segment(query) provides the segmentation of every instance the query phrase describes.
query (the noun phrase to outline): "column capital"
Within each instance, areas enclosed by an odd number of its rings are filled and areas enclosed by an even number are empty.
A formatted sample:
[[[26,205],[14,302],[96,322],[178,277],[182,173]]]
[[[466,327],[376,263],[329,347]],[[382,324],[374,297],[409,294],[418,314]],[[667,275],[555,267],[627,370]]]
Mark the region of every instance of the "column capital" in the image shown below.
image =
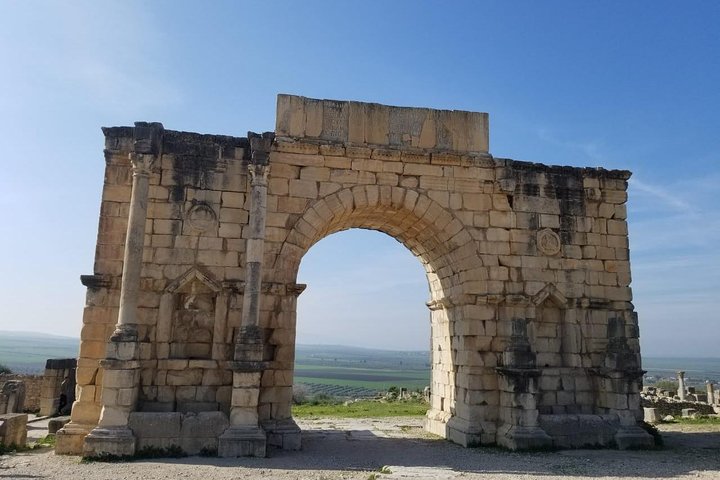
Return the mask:
[[[270,167],[269,165],[255,164],[248,164],[248,171],[250,175],[251,185],[252,187],[258,186],[262,187],[267,186],[268,178]]]
[[[156,157],[152,154],[130,153],[128,158],[130,159],[133,176],[149,176],[152,171],[152,167],[155,161]]]
[[[258,134],[253,132],[248,132],[248,137],[250,149],[250,159],[252,164],[261,164],[265,165],[269,163],[269,157],[275,137],[274,132],[266,132],[262,134]]]

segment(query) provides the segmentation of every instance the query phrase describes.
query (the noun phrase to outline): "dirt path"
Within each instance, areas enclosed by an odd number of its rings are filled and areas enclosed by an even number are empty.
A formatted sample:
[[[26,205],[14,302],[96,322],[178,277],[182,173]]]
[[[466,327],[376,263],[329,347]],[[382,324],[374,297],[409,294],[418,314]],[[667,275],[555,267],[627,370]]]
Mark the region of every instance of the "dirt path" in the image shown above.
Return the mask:
[[[384,419],[337,419],[305,420],[299,422],[304,431],[302,452],[272,451],[268,459],[226,459],[195,457],[121,463],[99,463],[81,464],[77,457],[56,456],[47,450],[0,457],[0,478],[19,478],[114,480],[140,479],[144,480],[198,478],[205,480],[254,478],[286,480],[295,479],[369,479],[374,472],[381,479],[537,479],[606,478],[617,477],[626,479],[675,478],[720,479],[720,429],[716,426],[691,427],[673,425],[663,426],[667,447],[658,451],[578,450],[547,453],[513,453],[491,448],[466,449],[429,435],[421,429],[422,419],[404,417]],[[378,473],[382,466],[387,466],[388,473]]]

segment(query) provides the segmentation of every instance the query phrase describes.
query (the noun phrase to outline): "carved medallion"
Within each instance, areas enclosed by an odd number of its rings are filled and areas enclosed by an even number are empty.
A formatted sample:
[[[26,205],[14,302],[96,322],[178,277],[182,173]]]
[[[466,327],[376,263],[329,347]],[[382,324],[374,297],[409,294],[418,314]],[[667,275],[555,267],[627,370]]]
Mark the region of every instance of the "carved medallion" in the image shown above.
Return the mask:
[[[537,248],[542,254],[550,256],[557,255],[561,249],[561,241],[559,236],[553,231],[549,229],[542,229],[537,234]]]
[[[203,203],[192,205],[186,216],[187,221],[193,229],[203,232],[212,229],[215,225],[217,217],[213,209],[208,205]]]
[[[585,188],[585,196],[588,201],[597,202],[601,201],[602,193],[600,189],[601,188],[593,187],[588,187],[590,188]]]

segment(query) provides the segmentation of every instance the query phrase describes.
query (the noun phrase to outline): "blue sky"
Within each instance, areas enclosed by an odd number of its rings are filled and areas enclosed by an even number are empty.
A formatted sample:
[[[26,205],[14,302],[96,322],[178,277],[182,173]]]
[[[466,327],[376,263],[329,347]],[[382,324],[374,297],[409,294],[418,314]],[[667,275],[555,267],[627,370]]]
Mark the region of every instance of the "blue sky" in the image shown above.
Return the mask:
[[[720,325],[720,201],[720,2],[607,1],[595,2],[306,1],[302,2],[79,1],[33,2],[0,0],[0,159],[0,206],[4,218],[0,225],[0,328],[78,335],[85,293],[77,275],[91,273],[104,164],[100,126],[128,125],[137,120],[161,121],[171,129],[235,135],[273,129],[276,93],[490,112],[490,151],[496,156],[546,163],[631,169],[634,173],[630,189],[629,216],[635,304],[640,316],[642,344],[645,354],[718,356]],[[419,263],[400,245],[383,235],[351,232],[328,237],[313,248],[303,262],[300,279],[311,285],[300,301],[299,340],[305,343],[346,343],[392,348],[425,348],[428,342],[427,287]],[[371,326],[392,324],[393,329],[379,339]],[[350,263],[342,272],[336,266],[350,257]]]

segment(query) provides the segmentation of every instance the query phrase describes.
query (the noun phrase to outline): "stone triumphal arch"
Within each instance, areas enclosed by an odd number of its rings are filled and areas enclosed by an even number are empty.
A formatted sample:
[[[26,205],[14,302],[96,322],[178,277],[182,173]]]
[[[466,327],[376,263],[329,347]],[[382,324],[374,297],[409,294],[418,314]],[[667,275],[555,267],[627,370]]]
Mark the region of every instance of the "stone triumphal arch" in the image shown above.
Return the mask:
[[[497,158],[488,153],[488,114],[410,108],[279,95],[275,132],[236,137],[169,131],[157,122],[104,129],[106,170],[93,275],[81,276],[88,289],[77,372],[78,394],[70,423],[57,434],[57,453],[129,455],[144,447],[178,445],[190,454],[216,449],[221,456],[265,455],[268,446],[300,449],[300,432],[291,415],[297,297],[306,286],[296,283],[299,262],[313,243],[337,231],[357,227],[381,230],[405,244],[425,266],[430,289],[432,363],[431,404],[426,421],[427,430],[463,445],[497,444],[514,449],[554,446],[617,445],[622,448],[649,444],[652,438],[638,427],[641,371],[637,321],[631,301],[626,209],[628,171],[549,166]]]

